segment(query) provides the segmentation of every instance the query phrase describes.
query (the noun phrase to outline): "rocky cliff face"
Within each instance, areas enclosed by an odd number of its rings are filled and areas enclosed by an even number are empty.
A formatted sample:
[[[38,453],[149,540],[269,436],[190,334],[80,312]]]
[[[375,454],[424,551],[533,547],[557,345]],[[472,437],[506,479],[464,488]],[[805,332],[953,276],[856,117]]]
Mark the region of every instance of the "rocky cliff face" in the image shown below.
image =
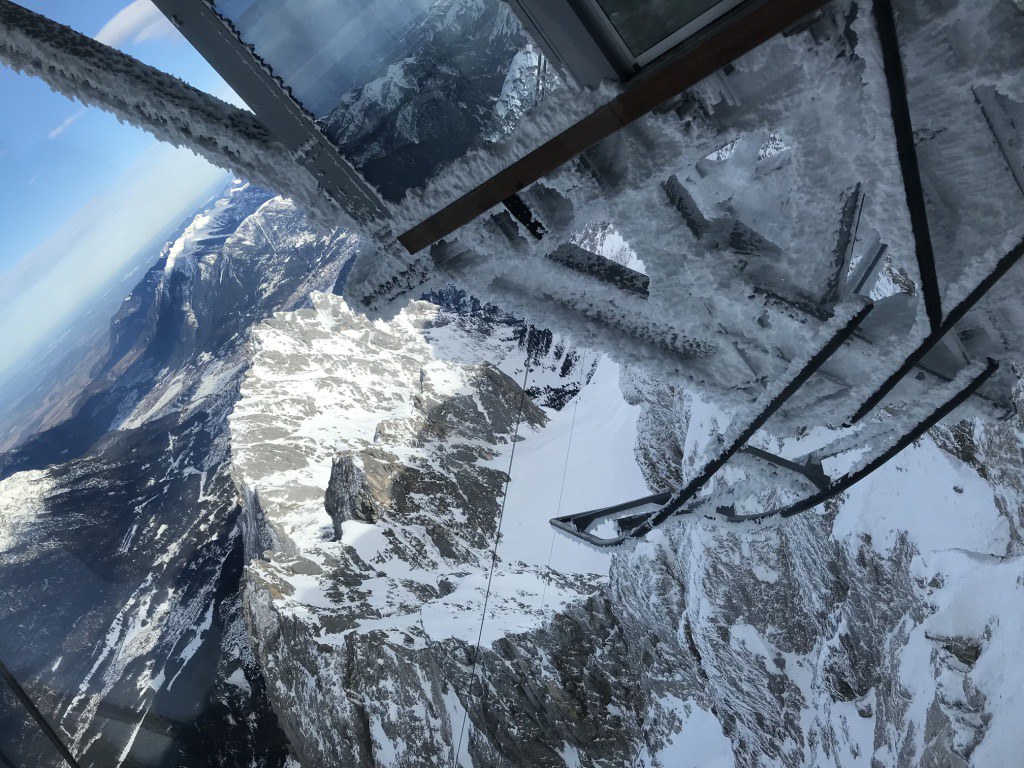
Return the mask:
[[[421,186],[437,172],[472,149],[506,135],[526,112],[535,106],[546,89],[560,86],[556,74],[546,66],[508,5],[488,0],[442,0],[433,4],[423,22],[413,29],[374,71],[369,71],[366,83],[348,92],[320,121],[325,131],[389,201],[400,201],[407,190]]]
[[[238,183],[201,210],[164,252],[112,321],[109,350],[68,421],[30,440],[0,460],[0,544],[0,652],[85,765],[281,766],[288,749],[267,702],[262,676],[249,648],[238,588],[244,566],[238,505],[231,479],[227,420],[248,362],[247,341],[251,324],[279,309],[301,306],[312,289],[330,289],[351,254],[352,243],[342,236],[330,239],[312,229],[291,203]],[[4,751],[26,765],[62,765],[32,725],[0,701],[0,737]]]
[[[523,380],[508,340],[429,305],[417,304],[390,324],[373,324],[352,315],[337,297],[319,297],[313,309],[273,319],[256,336],[255,360],[232,420],[235,480],[244,491],[250,561],[245,588],[246,615],[274,708],[302,765],[676,765],[804,766],[1013,764],[1013,729],[1023,705],[1012,656],[1023,632],[1014,610],[1022,592],[1019,424],[941,428],[834,505],[793,520],[736,526],[701,517],[676,524],[610,559],[551,539],[545,521],[561,507],[561,500],[531,498],[526,488],[544,484],[537,467],[580,459],[588,466],[568,481],[573,510],[629,499],[683,478],[727,417],[688,394],[631,373],[609,376],[608,361],[576,367],[581,393],[560,410],[525,405],[514,458],[510,456]],[[618,454],[601,465],[588,452],[592,435],[543,449],[581,402],[588,425],[599,408],[606,428],[595,454]],[[589,499],[583,489],[628,465],[629,470]],[[499,519],[502,525],[493,574],[489,559]],[[558,356],[536,368],[555,372]]]
[[[468,697],[485,695],[473,676],[477,637],[482,633],[482,652],[505,635],[538,627],[549,610],[584,599],[594,591],[605,559],[554,548],[546,522],[557,500],[532,494],[530,462],[562,468],[569,412],[534,405],[521,388],[525,377],[538,394],[555,394],[560,380],[576,388],[608,377],[556,342],[521,349],[517,329],[417,302],[390,324],[370,322],[349,311],[338,297],[318,296],[313,309],[274,318],[257,331],[254,363],[231,421],[235,479],[242,490],[252,552],[245,592],[251,630],[279,715],[302,765],[436,764],[450,762],[458,749]],[[624,459],[614,480],[641,488],[630,437],[613,458]],[[464,757],[488,748],[472,719],[465,727]],[[523,481],[518,497],[504,492],[512,450]],[[492,546],[500,520],[504,520],[498,566],[491,572]],[[613,407],[606,411],[609,440],[622,438]],[[555,716],[540,729],[568,727]],[[527,750],[551,751],[540,742]],[[479,623],[486,602],[487,622]]]
[[[650,659],[635,674],[716,715],[738,765],[1000,765],[1014,762],[1010,724],[1019,714],[1022,701],[1005,671],[1013,667],[1011,647],[1020,640],[1021,624],[1004,611],[1021,596],[1023,565],[1018,541],[1021,521],[1019,424],[961,425],[937,430],[828,509],[790,521],[730,527],[703,518],[680,524],[614,560],[611,571],[612,606],[628,635],[636,640],[631,657]],[[676,400],[661,416],[685,411],[691,418],[708,409],[689,396],[678,395],[661,400]],[[683,460],[701,448],[669,440],[664,464]]]

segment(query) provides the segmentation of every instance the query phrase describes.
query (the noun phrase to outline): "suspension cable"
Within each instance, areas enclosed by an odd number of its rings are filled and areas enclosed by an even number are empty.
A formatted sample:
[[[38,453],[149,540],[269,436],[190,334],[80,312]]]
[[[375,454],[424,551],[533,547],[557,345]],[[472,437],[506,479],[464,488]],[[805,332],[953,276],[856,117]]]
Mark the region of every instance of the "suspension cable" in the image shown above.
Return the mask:
[[[502,502],[500,508],[495,536],[491,554],[491,559],[485,595],[474,653],[470,689],[471,695],[473,683],[480,679],[482,684],[482,672],[478,678],[477,671],[479,664],[482,637],[496,565],[498,546],[500,539],[511,474],[525,402],[528,378],[531,370],[529,332],[527,327],[525,368],[516,422]],[[468,718],[468,706],[464,711],[457,748],[453,758],[453,766],[457,766],[460,756]]]
[[[578,389],[573,409],[573,415],[571,420],[570,431],[557,505],[556,515],[560,517],[569,461],[571,456],[571,447],[573,439],[577,413],[583,390],[583,378],[585,374],[586,362],[586,350],[584,350],[581,360],[579,377],[577,383]],[[551,538],[546,568],[550,572],[555,536],[555,530],[550,525],[551,529],[550,534]],[[545,579],[542,591],[541,611],[542,615],[546,607],[546,593],[549,581]]]

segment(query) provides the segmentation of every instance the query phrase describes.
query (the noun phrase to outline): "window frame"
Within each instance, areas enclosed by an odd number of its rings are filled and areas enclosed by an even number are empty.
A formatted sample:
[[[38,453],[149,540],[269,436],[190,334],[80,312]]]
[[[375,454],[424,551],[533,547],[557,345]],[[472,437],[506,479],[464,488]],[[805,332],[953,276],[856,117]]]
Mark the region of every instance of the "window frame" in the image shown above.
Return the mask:
[[[578,13],[585,14],[594,24],[598,33],[613,47],[619,59],[629,64],[631,69],[640,70],[742,4],[746,0],[721,0],[687,24],[677,29],[659,42],[637,55],[633,52],[598,0],[576,0]]]

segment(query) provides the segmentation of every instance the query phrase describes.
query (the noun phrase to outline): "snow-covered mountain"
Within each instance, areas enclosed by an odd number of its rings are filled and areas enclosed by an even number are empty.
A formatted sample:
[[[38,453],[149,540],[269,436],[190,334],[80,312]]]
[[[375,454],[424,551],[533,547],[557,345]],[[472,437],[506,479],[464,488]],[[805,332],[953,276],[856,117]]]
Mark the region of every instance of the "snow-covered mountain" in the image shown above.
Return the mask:
[[[328,238],[312,230],[292,204],[247,185],[236,184],[197,216],[166,249],[111,322],[109,351],[78,400],[73,417],[0,457],[0,622],[0,653],[60,728],[85,765],[281,765],[286,745],[263,696],[263,682],[249,649],[237,591],[243,565],[236,494],[230,476],[227,419],[248,361],[246,344],[252,324],[274,311],[303,305],[312,289],[331,290],[354,245],[343,235]],[[0,718],[7,746],[45,766],[57,758],[15,708],[11,717]]]
[[[67,420],[0,457],[0,617],[3,621],[0,652],[85,765],[282,765],[289,749],[270,707],[242,614],[240,588],[245,560],[238,488],[233,482],[228,420],[251,360],[250,329],[273,312],[305,307],[312,291],[329,291],[342,280],[359,243],[341,233],[328,237],[313,229],[292,204],[246,184],[235,184],[194,218],[166,248],[111,322],[109,348]],[[535,367],[545,371],[530,378],[530,393],[542,406],[563,407],[583,386],[593,365],[543,331],[537,331],[452,289],[431,296],[464,331],[456,334],[467,354],[476,345],[524,361],[528,347]],[[41,735],[6,696],[0,702],[0,734],[16,755],[46,766],[60,763]]]
[[[607,558],[554,540],[546,522],[563,496],[575,503],[598,503],[609,494],[646,492],[632,451],[637,410],[618,394],[616,369],[542,337],[523,354],[517,329],[423,303],[413,304],[391,323],[372,323],[350,311],[339,297],[317,296],[312,309],[277,317],[257,331],[254,363],[231,421],[235,478],[243,492],[250,567],[246,579],[247,615],[279,716],[303,765],[366,765],[413,759],[419,764],[448,762],[464,708],[453,685],[466,686],[478,631],[485,647],[508,633],[538,628],[554,610],[593,591]],[[521,388],[524,379],[536,394],[554,392],[562,380],[582,389],[593,400],[583,409],[543,407],[564,397],[528,399]],[[489,580],[491,550],[502,510],[500,566]],[[566,449],[572,437],[584,448],[567,467]],[[517,482],[503,488],[513,449]],[[486,599],[489,620],[481,628],[480,615]]]
[[[546,67],[511,9],[505,3],[492,0],[442,0],[434,3],[425,19],[402,40],[401,47],[375,70],[365,84],[348,92],[330,112],[320,119],[321,126],[387,200],[399,201],[408,189],[420,187],[440,169],[473,149],[507,134],[527,111],[538,103],[546,90],[560,86],[554,71]]]
[[[244,600],[251,635],[273,704],[301,765],[611,765],[702,766],[1011,765],[1015,758],[1013,728],[1024,704],[1012,655],[1024,629],[1011,608],[1023,597],[1021,423],[942,427],[838,502],[794,520],[738,525],[703,516],[677,524],[610,558],[553,537],[545,518],[634,498],[683,480],[729,417],[690,394],[581,351],[580,394],[558,412],[527,399],[520,418],[524,360],[508,340],[433,305],[414,304],[391,323],[372,323],[351,312],[339,297],[319,296],[312,308],[276,317],[257,330],[253,362],[231,421],[234,477],[242,490],[248,555]],[[551,376],[556,358],[534,362],[526,378]]]
[[[738,526],[696,516],[611,557],[554,537],[547,518],[622,501],[681,483],[730,417],[691,393],[532,328],[451,288],[414,304],[390,322],[367,320],[327,291],[340,282],[358,242],[312,230],[289,202],[237,184],[198,215],[167,249],[112,322],[110,350],[71,421],[4,456],[0,496],[2,653],[88,765],[205,765],[314,766],[497,765],[1009,765],[1023,703],[1013,653],[1024,633],[1014,608],[1022,599],[1022,427],[1019,418],[996,425],[965,423],[939,429],[838,502],[794,520]],[[53,765],[36,731],[12,717],[2,720],[5,740]],[[643,268],[612,230],[582,234],[590,248]]]

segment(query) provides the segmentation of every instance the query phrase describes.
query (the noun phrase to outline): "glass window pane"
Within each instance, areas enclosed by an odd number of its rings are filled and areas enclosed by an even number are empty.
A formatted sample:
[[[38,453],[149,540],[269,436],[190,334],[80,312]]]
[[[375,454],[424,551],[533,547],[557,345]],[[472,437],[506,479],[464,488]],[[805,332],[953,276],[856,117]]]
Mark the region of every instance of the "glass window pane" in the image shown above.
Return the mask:
[[[234,24],[241,36],[289,87],[296,98],[317,117],[326,115],[336,106],[347,91],[366,82],[374,76],[377,66],[391,60],[394,54],[408,47],[434,0],[228,0],[217,0],[216,9]]]
[[[718,4],[722,0],[652,0],[648,2],[638,3],[633,0],[597,0],[599,4],[633,55],[638,57]]]
[[[241,37],[291,90],[293,95],[317,118],[325,132],[388,200],[399,201],[407,190],[422,185],[442,167],[476,147],[506,135],[522,115],[538,101],[547,84],[560,82],[544,63],[511,9],[502,0],[259,0],[217,0],[217,10],[234,24]]]

